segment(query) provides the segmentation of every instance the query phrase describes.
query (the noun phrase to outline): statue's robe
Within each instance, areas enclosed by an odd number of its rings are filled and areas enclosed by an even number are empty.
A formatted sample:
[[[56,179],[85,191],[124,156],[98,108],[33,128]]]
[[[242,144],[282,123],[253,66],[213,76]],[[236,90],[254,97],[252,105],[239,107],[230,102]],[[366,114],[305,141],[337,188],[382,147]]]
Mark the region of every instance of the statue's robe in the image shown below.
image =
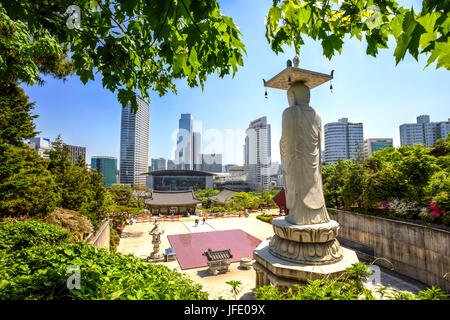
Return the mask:
[[[286,205],[289,210],[288,221],[295,224],[309,224],[324,223],[330,221],[327,211],[323,194],[321,170],[321,118],[312,107],[306,104],[298,104],[288,108],[283,112],[282,121],[282,136],[280,142],[280,149],[285,191],[286,193]]]

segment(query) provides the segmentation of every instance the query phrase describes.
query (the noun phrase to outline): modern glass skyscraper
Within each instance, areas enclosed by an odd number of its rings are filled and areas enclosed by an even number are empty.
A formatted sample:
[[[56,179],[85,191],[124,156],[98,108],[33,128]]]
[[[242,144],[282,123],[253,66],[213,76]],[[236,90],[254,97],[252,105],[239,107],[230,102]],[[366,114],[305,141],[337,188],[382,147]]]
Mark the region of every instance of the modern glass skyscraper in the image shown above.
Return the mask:
[[[95,156],[91,158],[91,169],[97,169],[98,172],[104,176],[104,183],[107,187],[113,184],[117,183],[116,174],[117,176],[117,158],[113,157],[101,156]]]
[[[357,153],[364,151],[363,127],[363,123],[354,123],[348,122],[348,118],[343,118],[335,122],[325,124],[324,129],[325,151],[325,164],[336,163],[339,159],[343,160],[350,159],[354,159]]]
[[[150,117],[149,106],[142,98],[137,96],[137,102],[139,107],[135,115],[130,106],[122,108],[121,127],[120,158],[120,184],[146,184],[146,176],[142,174],[147,173],[148,169],[149,137],[149,121]]]
[[[248,129],[246,131],[246,135],[244,149],[244,164],[248,185],[253,189],[261,188],[265,190],[270,189],[271,149],[271,126],[267,122],[267,117],[262,117],[251,122]]]
[[[151,171],[155,171],[166,170],[166,159],[162,158],[158,158],[160,159],[151,159]]]
[[[177,145],[175,157],[176,169],[191,170],[193,169],[192,153],[193,131],[193,118],[191,114],[187,113],[181,115],[179,122],[179,128],[177,136]]]

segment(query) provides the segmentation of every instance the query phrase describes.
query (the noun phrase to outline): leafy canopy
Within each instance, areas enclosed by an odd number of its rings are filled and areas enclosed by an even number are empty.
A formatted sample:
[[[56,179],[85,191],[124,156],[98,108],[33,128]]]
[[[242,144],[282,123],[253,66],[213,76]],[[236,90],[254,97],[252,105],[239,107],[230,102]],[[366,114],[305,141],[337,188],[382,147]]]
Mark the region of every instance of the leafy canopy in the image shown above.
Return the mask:
[[[366,54],[376,57],[380,48],[388,48],[390,36],[396,42],[394,53],[396,64],[403,60],[407,52],[417,60],[420,54],[429,54],[426,67],[437,60],[436,68],[443,67],[450,71],[450,41],[449,37],[450,23],[450,0],[423,0],[421,11],[416,13],[413,9],[402,8],[395,0],[328,0],[324,1],[312,0],[275,0],[266,17],[266,37],[270,44],[273,51],[277,53],[283,52],[282,45],[294,46],[297,54],[304,43],[303,37],[307,36],[315,40],[321,41],[324,56],[330,59],[337,53],[341,53],[345,37],[356,38],[361,41],[364,37],[367,43]]]
[[[147,90],[151,89],[163,95],[169,90],[176,93],[176,87],[172,80],[185,78],[190,86],[203,86],[208,75],[217,72],[221,78],[231,73],[235,74],[239,66],[243,65],[242,55],[247,52],[240,39],[241,33],[231,18],[221,14],[217,1],[185,0],[152,1],[136,0],[62,0],[30,1],[21,0],[12,2],[1,2],[11,19],[26,23],[27,30],[20,34],[20,41],[33,48],[36,42],[46,40],[52,54],[62,54],[66,45],[69,51],[73,53],[70,58],[77,74],[83,83],[93,80],[96,72],[101,73],[103,86],[113,92],[117,92],[119,102],[124,106],[131,104],[134,111],[138,108],[135,96],[138,91],[144,99],[149,100]],[[14,74],[19,80],[31,84],[36,82],[38,66],[34,60],[27,56],[33,53],[23,50],[26,67],[19,69],[26,74],[18,73]],[[80,17],[66,9],[73,4],[80,8]],[[79,27],[73,25],[69,27],[66,22],[78,17]]]

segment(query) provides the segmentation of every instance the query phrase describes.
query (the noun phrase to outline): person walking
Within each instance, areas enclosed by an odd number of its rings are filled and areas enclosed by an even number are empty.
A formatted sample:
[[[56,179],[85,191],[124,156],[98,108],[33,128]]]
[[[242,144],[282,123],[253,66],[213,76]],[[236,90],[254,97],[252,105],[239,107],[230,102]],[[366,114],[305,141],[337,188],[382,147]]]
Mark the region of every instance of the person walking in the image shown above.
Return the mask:
[[[204,215],[203,220],[203,224],[207,223],[206,222],[206,217]]]

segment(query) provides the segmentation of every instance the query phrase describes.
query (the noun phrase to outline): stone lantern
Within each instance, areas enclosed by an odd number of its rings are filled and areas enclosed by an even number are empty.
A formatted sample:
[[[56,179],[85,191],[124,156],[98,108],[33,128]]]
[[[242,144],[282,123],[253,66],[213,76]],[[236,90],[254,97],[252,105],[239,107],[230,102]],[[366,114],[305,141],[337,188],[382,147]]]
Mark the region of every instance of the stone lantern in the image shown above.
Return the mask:
[[[161,241],[160,237],[165,232],[159,228],[159,224],[156,220],[153,228],[149,233],[152,237],[153,251],[147,260],[153,262],[163,261],[164,259],[163,255],[159,252],[160,248]]]
[[[295,56],[293,65],[289,59],[286,68],[273,78],[263,83],[265,87],[287,90],[289,107],[283,111],[282,122],[282,134],[280,146],[283,180],[288,214],[272,220],[274,235],[270,240],[263,241],[253,252],[255,262],[253,266],[256,272],[256,287],[270,284],[283,289],[305,284],[308,279],[314,280],[326,277],[331,278],[340,276],[351,265],[359,261],[354,251],[341,247],[337,239],[339,224],[329,218],[323,193],[321,170],[322,166],[321,151],[322,125],[320,115],[309,105],[310,97],[310,90],[332,79],[333,72],[329,75],[299,68],[299,59]]]

